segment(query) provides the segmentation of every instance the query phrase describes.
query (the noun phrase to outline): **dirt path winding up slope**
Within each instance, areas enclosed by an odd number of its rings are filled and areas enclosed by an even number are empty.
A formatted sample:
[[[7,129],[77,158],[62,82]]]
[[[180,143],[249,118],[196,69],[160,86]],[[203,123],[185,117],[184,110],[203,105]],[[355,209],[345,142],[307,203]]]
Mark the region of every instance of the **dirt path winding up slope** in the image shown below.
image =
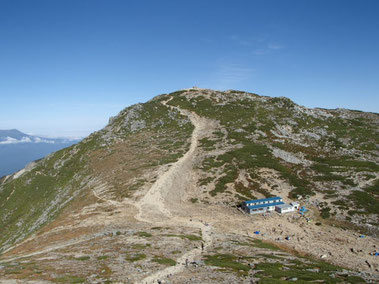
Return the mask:
[[[191,112],[174,107],[171,107],[177,110],[183,115],[189,117],[195,128],[192,134],[190,147],[188,151],[163,174],[158,179],[143,198],[135,204],[139,212],[135,217],[140,221],[145,222],[168,226],[184,226],[198,228],[202,231],[204,250],[212,244],[212,226],[199,220],[190,220],[189,217],[182,217],[175,215],[173,206],[181,202],[186,196],[186,192],[193,184],[192,171],[194,154],[199,144],[200,133],[202,133],[210,131],[208,127],[209,123],[208,121]],[[202,248],[196,248],[186,253],[176,260],[177,264],[154,273],[143,279],[140,283],[154,283],[158,280],[179,272],[184,269],[186,261],[192,261],[202,253]],[[167,105],[167,101],[163,104]]]

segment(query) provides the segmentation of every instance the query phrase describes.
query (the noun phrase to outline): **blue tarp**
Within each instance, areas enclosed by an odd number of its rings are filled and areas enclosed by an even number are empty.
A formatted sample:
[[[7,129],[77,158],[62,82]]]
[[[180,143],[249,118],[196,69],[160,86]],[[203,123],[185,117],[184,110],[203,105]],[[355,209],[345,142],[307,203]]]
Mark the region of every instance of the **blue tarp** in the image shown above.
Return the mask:
[[[299,213],[302,215],[304,215],[304,212],[305,214],[308,210],[303,206],[299,209]]]
[[[260,234],[260,231],[255,231],[254,234],[258,234],[256,235]]]

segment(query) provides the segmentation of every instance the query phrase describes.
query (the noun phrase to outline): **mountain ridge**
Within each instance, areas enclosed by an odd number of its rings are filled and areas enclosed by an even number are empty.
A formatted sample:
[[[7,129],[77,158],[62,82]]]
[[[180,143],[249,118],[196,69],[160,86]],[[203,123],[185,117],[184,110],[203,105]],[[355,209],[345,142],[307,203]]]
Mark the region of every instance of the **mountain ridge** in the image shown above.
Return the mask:
[[[224,281],[240,282],[250,279],[252,272],[227,275],[210,268],[210,263],[219,268],[216,260],[221,258],[227,270],[235,264],[247,272],[248,255],[240,255],[240,264],[234,257],[242,247],[254,251],[259,241],[271,242],[288,252],[293,250],[316,257],[325,256],[332,263],[364,271],[366,279],[374,279],[378,268],[367,255],[377,240],[378,213],[376,206],[378,174],[377,132],[378,115],[351,111],[310,109],[296,105],[290,99],[265,97],[239,91],[218,91],[199,89],[187,89],[155,97],[146,103],[133,105],[123,110],[103,129],[90,135],[78,144],[53,154],[37,163],[34,168],[14,179],[0,179],[0,216],[5,216],[0,221],[7,231],[0,239],[4,260],[10,259],[14,261],[23,256],[35,261],[35,255],[53,258],[55,250],[61,256],[53,262],[74,273],[78,268],[81,276],[88,280],[91,273],[99,273],[98,279],[125,279],[125,272],[136,282],[151,282],[174,273],[180,283],[187,276],[181,264],[187,257],[201,264],[200,281],[207,281],[204,272]],[[307,219],[314,219],[312,223],[295,215],[246,216],[235,208],[243,200],[280,194],[286,201],[299,200],[310,210]],[[101,264],[95,258],[105,254],[110,258],[106,262],[113,272],[107,276],[83,266],[78,267],[77,258],[84,252],[94,267]],[[115,245],[126,246],[134,253],[129,257],[127,272],[118,269],[122,263],[116,261],[117,253],[128,254],[120,248],[111,252],[110,237]],[[356,245],[356,230],[363,230],[371,235],[365,238],[364,254],[348,247]],[[206,255],[199,249],[192,249],[188,238],[205,242]],[[169,270],[153,264],[164,259],[176,259]],[[26,203],[19,213],[21,200],[30,200],[32,194],[45,197],[33,199],[33,207]],[[39,262],[47,273],[46,280],[63,271],[47,269],[43,262]],[[140,276],[133,269],[142,264],[147,277]],[[179,258],[167,248],[167,244],[180,248]],[[63,255],[63,248],[71,248],[67,253],[77,255],[71,260]],[[259,229],[265,232],[262,236],[253,237],[252,232]],[[84,246],[88,242],[96,245],[93,251]],[[259,259],[257,267],[267,264],[267,260]],[[291,242],[285,241],[282,237],[292,235]],[[271,278],[258,272],[259,279]],[[350,271],[347,277],[358,276]],[[228,240],[229,235],[238,242]],[[159,249],[153,244],[159,244],[163,249]],[[146,255],[155,255],[152,259]]]

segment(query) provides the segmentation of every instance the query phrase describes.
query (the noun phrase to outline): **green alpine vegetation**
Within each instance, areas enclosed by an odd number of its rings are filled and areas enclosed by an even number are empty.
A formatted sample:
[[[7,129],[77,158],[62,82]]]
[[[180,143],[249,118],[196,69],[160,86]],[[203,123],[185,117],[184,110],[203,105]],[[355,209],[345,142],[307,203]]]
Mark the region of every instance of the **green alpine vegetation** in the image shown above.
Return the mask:
[[[270,184],[272,188],[278,187],[284,180],[291,186],[290,199],[306,198],[322,193],[330,203],[330,210],[323,209],[322,216],[328,218],[330,214],[344,220],[348,214],[355,216],[353,222],[360,223],[365,213],[367,222],[372,222],[378,214],[375,205],[378,201],[378,175],[379,171],[377,146],[379,142],[378,128],[379,124],[379,113],[367,113],[343,109],[330,110],[324,109],[309,109],[302,107],[283,97],[263,97],[255,94],[234,90],[223,92],[208,90],[189,90],[168,94],[171,99],[168,104],[189,110],[203,117],[216,121],[220,124],[213,132],[213,136],[199,141],[204,152],[209,152],[198,166],[203,175],[197,184],[206,188],[210,197],[225,196],[235,196],[233,202],[238,204],[241,200],[272,196],[272,193],[261,186],[265,181],[261,171],[271,170],[278,175],[278,184]],[[332,195],[327,193],[332,187],[337,192]],[[336,202],[347,206],[333,206]],[[246,182],[241,182],[242,175]],[[337,194],[340,190],[345,194]],[[203,200],[211,200],[204,197]]]
[[[151,101],[144,104],[138,104],[127,108],[114,117],[104,129],[94,133],[79,143],[70,147],[54,153],[41,160],[35,162],[33,166],[20,176],[12,176],[8,178],[2,178],[0,185],[0,252],[6,249],[16,242],[20,241],[57,217],[67,206],[75,201],[83,202],[91,189],[95,180],[100,177],[112,184],[114,196],[121,198],[129,196],[146,182],[142,178],[132,183],[126,183],[128,175],[137,176],[147,171],[152,171],[159,166],[176,161],[188,147],[188,140],[191,134],[193,127],[188,118],[156,101]],[[135,156],[137,160],[133,165],[127,162]],[[104,171],[104,165],[115,172]],[[168,140],[171,143],[161,143]]]
[[[176,284],[188,280],[188,272],[194,271],[191,281],[201,283],[248,283],[251,279],[260,283],[313,282],[336,283],[359,283],[376,280],[375,242],[378,231],[379,171],[378,136],[379,114],[342,109],[311,109],[300,106],[285,97],[266,97],[242,91],[220,91],[192,88],[158,96],[147,102],[127,107],[109,121],[108,125],[78,143],[32,163],[22,171],[0,179],[0,280],[75,283],[151,282],[155,274]],[[297,201],[308,209],[304,219],[295,211],[284,215],[277,213],[249,215],[238,210],[242,200],[281,196],[286,203]]]

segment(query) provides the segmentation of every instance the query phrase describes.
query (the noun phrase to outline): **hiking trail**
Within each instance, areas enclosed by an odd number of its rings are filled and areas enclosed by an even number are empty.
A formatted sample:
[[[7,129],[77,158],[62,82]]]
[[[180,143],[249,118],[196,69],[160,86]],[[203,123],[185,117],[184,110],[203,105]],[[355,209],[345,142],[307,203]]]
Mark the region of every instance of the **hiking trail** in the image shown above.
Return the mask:
[[[134,205],[138,208],[138,212],[134,218],[142,222],[154,223],[155,225],[176,226],[183,226],[197,228],[201,230],[203,241],[203,248],[195,248],[184,254],[176,260],[176,265],[158,271],[137,282],[146,284],[155,283],[183,270],[186,264],[193,261],[212,244],[212,226],[200,220],[191,220],[189,216],[175,216],[173,205],[177,204],[182,201],[186,194],[186,190],[191,186],[193,181],[191,176],[194,154],[198,146],[200,134],[209,131],[209,125],[208,121],[192,112],[187,111],[177,107],[168,106],[179,111],[183,115],[188,117],[194,126],[191,138],[191,142],[189,150],[164,173],[155,182],[143,198]],[[167,101],[162,103],[167,106]]]

